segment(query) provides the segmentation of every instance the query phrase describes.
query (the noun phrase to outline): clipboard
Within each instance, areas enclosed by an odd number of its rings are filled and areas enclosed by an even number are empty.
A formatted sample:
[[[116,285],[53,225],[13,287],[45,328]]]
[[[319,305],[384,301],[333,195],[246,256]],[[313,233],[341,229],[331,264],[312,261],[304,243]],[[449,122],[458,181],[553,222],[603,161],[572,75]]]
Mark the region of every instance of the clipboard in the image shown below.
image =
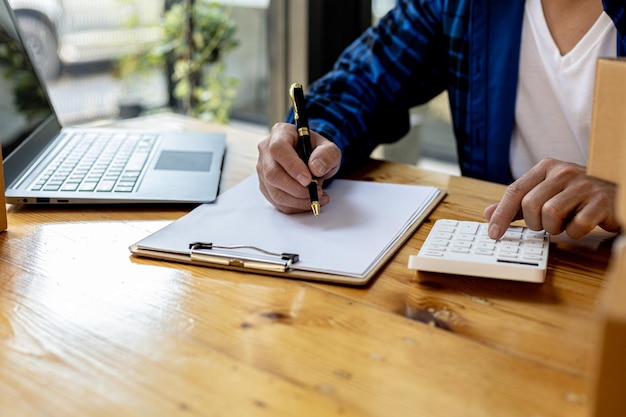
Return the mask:
[[[218,268],[283,277],[363,286],[372,279],[383,265],[387,262],[445,196],[445,192],[437,187],[335,179],[328,189],[332,201],[322,209],[318,217],[305,213],[288,215],[280,212],[265,199],[259,190],[257,175],[252,175],[219,197],[216,203],[200,205],[186,215],[129,247],[132,255]]]

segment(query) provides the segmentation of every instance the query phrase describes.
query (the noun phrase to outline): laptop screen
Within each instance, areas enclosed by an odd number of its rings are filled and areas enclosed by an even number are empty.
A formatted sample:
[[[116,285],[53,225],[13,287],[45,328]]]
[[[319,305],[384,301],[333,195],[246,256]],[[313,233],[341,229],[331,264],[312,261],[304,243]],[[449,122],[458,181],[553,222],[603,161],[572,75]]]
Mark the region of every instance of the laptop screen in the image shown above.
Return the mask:
[[[2,145],[2,153],[5,158],[45,120],[50,117],[55,117],[49,100],[41,85],[17,32],[14,17],[9,9],[5,0],[0,3],[0,141]]]

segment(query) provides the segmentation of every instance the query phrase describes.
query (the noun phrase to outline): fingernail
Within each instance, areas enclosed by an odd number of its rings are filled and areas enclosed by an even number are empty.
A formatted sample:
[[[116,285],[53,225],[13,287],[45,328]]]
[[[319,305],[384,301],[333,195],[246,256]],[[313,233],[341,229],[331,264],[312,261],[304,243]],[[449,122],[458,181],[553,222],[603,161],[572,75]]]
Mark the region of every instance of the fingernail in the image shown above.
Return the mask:
[[[311,181],[309,177],[308,179],[305,175],[301,174],[297,176],[297,180],[301,185],[305,187],[308,186]]]
[[[317,176],[323,176],[326,172],[326,165],[322,160],[318,159],[315,159],[309,163],[311,167],[313,172],[312,173]]]
[[[488,229],[488,234],[491,239],[500,239],[502,230],[500,226],[496,224],[491,224]]]

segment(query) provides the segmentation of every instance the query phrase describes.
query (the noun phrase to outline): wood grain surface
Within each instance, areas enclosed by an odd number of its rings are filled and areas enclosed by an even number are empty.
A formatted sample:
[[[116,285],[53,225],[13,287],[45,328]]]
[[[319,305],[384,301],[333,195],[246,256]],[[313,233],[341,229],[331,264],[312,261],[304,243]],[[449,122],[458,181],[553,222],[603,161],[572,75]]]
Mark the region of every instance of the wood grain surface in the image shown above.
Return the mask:
[[[483,221],[482,209],[502,196],[503,186],[382,161],[373,161],[351,177],[375,181],[433,185],[446,189],[449,195],[368,286],[363,288],[299,281],[130,257],[128,246],[188,212],[192,207],[8,207],[9,230],[0,235],[0,416],[438,416],[577,417],[589,413],[594,348],[598,335],[597,305],[611,251],[612,236],[599,231],[578,242],[558,235],[552,238],[547,281],[542,285],[416,272],[407,268],[408,256],[417,252],[436,218],[448,218]],[[222,192],[254,172],[259,131],[233,126],[212,126],[178,116],[158,115],[118,124],[138,127],[224,130],[229,137]]]

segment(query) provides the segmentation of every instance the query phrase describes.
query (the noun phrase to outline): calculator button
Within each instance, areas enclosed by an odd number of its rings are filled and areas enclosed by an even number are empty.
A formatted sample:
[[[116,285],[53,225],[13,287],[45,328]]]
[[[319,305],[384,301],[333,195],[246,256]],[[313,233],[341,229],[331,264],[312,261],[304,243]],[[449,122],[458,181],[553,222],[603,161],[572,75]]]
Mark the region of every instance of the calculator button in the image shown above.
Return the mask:
[[[455,246],[451,248],[451,252],[457,253],[461,253],[466,254],[470,253],[470,249],[468,248],[456,246]]]
[[[505,244],[500,246],[500,250],[502,251],[511,252],[517,253],[519,251],[519,247],[518,245],[510,244]]]
[[[528,241],[528,240],[524,242],[524,246],[527,248],[542,248],[543,246],[543,241],[533,240]]]
[[[531,231],[527,231],[525,238],[525,239],[530,240],[537,240],[542,241],[544,240],[545,232],[541,231],[539,232]]]
[[[502,235],[502,240],[518,240],[522,238],[522,233],[517,231],[515,231],[507,230],[503,236]]]
[[[456,227],[459,223],[459,222],[452,220],[440,220],[436,222],[437,225],[448,226]]]
[[[468,249],[472,247],[472,242],[464,241],[457,241],[453,242],[454,247],[468,248]]]
[[[474,223],[468,222],[470,223],[462,223],[459,228],[460,232],[466,234],[471,234],[473,235],[477,233],[479,225],[478,223]]]
[[[434,236],[435,237],[439,239],[443,239],[448,240],[452,239],[453,236],[452,233],[446,232],[436,232]]]
[[[457,239],[462,241],[466,241],[473,242],[475,238],[475,236],[470,234],[466,234],[462,233],[457,235]]]
[[[525,248],[525,253],[538,255],[542,255],[543,251],[542,249],[538,248],[527,248],[526,250]]]
[[[436,257],[443,257],[445,252],[428,250],[429,251],[424,252],[425,256]]]
[[[452,233],[455,231],[455,227],[451,226],[441,226],[436,228],[438,232],[443,232]]]
[[[491,251],[495,250],[496,246],[495,244],[487,243],[479,243],[478,245],[477,243],[477,248],[483,250],[487,250]]]

